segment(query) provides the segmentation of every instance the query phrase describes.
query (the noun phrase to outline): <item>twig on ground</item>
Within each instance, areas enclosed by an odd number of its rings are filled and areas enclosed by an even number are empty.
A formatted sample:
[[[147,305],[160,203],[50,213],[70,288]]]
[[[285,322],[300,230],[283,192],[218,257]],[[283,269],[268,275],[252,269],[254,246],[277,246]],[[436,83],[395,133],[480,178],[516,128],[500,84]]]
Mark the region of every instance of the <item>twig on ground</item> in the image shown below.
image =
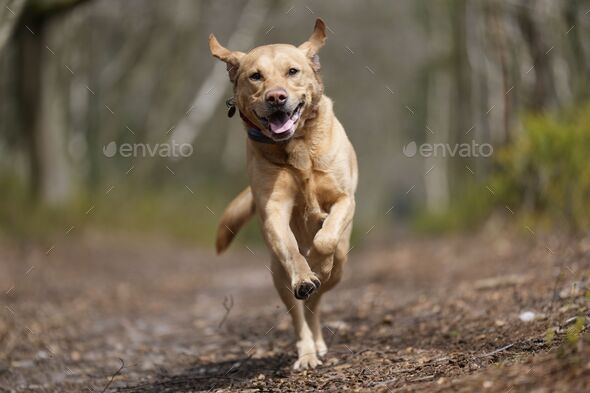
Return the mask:
[[[480,357],[487,357],[492,356],[498,353],[508,349],[514,346],[515,344],[516,343],[511,343],[513,344],[510,344],[500,348],[493,351],[479,356]]]
[[[420,382],[429,380],[434,379],[435,375],[433,374],[414,379],[408,380],[411,382]]]
[[[228,317],[230,312],[232,309],[234,305],[233,295],[229,294],[231,295],[225,297],[223,303],[222,302],[224,309],[225,307],[226,312],[224,316],[220,322],[218,327],[220,330]]]
[[[398,381],[398,378],[393,378],[388,380],[378,381],[374,382],[372,386],[378,386],[383,385],[387,387],[389,385],[394,383]]]
[[[561,272],[557,274],[554,284],[554,286],[552,294],[551,302],[549,306],[550,318],[551,323],[553,323],[554,319],[555,310],[554,309],[556,301],[558,298],[558,287],[561,277],[562,279],[563,273]]]
[[[125,368],[125,364],[123,359],[120,358],[118,359],[121,363],[121,365],[117,371],[113,374],[111,376],[108,382],[104,388],[101,393],[105,393],[112,383],[117,376],[121,374],[123,369]]]

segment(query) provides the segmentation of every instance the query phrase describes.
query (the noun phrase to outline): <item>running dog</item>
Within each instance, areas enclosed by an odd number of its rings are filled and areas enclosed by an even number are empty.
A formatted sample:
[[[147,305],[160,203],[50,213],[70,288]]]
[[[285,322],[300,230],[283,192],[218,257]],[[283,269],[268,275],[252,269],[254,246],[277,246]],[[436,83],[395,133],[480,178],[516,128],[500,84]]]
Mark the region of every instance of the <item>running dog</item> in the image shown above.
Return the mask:
[[[318,52],[326,40],[326,24],[318,17],[313,33],[307,41],[298,46],[279,44],[260,46],[246,53],[230,50],[222,46],[212,33],[209,37],[209,47],[213,56],[226,63],[230,80],[233,84],[233,99],[229,101],[231,116],[237,107],[247,133],[247,169],[250,185],[235,198],[226,209],[219,225],[216,245],[218,254],[225,250],[243,224],[256,214],[260,220],[265,241],[271,253],[271,269],[274,285],[292,318],[296,334],[298,358],[294,365],[295,370],[313,368],[323,363],[319,359],[328,352],[322,335],[319,306],[322,295],[340,281],[349,248],[358,176],[356,155],[343,127],[334,114],[332,102],[323,92]]]

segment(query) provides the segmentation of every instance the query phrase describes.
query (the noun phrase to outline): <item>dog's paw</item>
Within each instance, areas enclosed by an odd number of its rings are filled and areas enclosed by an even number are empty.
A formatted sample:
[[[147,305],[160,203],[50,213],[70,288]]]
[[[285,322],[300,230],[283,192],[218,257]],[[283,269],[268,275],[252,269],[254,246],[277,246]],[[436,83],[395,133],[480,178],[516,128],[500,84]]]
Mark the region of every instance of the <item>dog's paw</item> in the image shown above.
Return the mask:
[[[318,356],[322,357],[327,354],[328,350],[327,346],[324,340],[322,339],[315,341],[315,346]]]
[[[327,232],[323,230],[319,230],[315,236],[313,241],[313,245],[315,249],[319,254],[324,255],[329,255],[334,253],[338,244],[339,239],[330,233],[325,233]]]
[[[298,360],[294,363],[293,369],[297,371],[301,370],[312,369],[316,368],[318,366],[323,364],[321,360],[320,361],[315,353],[307,353],[299,356]]]
[[[319,279],[314,274],[310,278],[303,280],[299,283],[294,286],[293,292],[296,298],[300,300],[304,300],[308,298],[320,287],[321,283]]]

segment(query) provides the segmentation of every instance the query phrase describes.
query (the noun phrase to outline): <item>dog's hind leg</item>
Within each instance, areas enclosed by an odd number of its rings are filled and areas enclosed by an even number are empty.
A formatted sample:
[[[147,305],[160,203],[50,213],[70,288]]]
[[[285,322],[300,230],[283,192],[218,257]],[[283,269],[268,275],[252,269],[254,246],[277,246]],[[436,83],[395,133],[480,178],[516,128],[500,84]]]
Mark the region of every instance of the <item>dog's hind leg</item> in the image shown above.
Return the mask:
[[[304,310],[305,318],[311,330],[316,350],[319,356],[324,356],[327,352],[327,346],[323,337],[320,319],[320,301],[323,294],[331,289],[340,282],[342,275],[344,266],[348,258],[348,253],[350,245],[350,235],[353,227],[349,226],[345,230],[342,238],[337,246],[335,254],[331,257],[333,262],[330,265],[331,270],[329,271],[327,280],[323,282],[318,292],[305,301],[304,306]],[[330,331],[331,335],[336,333]]]
[[[273,282],[292,319],[297,339],[296,345],[298,354],[298,358],[294,365],[294,370],[314,368],[323,363],[317,357],[313,334],[308,325],[304,316],[303,309],[303,303],[295,298],[290,286],[290,280],[283,267],[276,257],[272,257],[271,269]]]
[[[311,330],[317,354],[320,356],[324,356],[328,351],[327,346],[324,340],[322,330],[320,319],[320,301],[323,294],[335,286],[340,281],[342,274],[342,267],[344,260],[337,258],[339,257],[335,255],[333,268],[328,280],[322,284],[318,293],[313,295],[304,302],[304,312],[305,318]]]
[[[320,308],[319,306],[321,298],[321,293],[318,293],[305,301],[304,314],[313,336],[314,345],[316,353],[321,357],[327,353],[327,347],[323,337],[320,320]]]

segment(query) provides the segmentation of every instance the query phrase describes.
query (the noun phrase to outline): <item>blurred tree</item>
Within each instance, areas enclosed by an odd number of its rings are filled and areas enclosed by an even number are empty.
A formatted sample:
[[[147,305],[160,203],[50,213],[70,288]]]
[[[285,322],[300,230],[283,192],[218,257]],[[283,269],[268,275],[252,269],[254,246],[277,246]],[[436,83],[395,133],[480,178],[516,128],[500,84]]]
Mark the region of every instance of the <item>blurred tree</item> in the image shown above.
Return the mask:
[[[428,8],[427,29],[429,33],[429,44],[430,60],[426,66],[426,127],[426,142],[437,150],[437,146],[441,146],[449,141],[451,123],[450,118],[451,110],[449,97],[452,91],[450,65],[452,43],[450,18],[440,18],[441,13],[450,13],[449,8],[444,2],[433,4]],[[440,154],[432,154],[424,159],[424,171],[425,197],[427,209],[437,212],[443,211],[448,208],[450,196],[449,183],[449,160]]]
[[[48,205],[63,205],[71,196],[72,186],[67,149],[67,107],[60,92],[63,87],[59,77],[59,69],[62,65],[52,57],[53,52],[46,44],[45,35],[52,21],[86,1],[82,0],[30,0],[25,5],[16,34],[19,55],[18,58],[17,77],[19,85],[23,127],[28,141],[31,188],[35,196]]]
[[[2,4],[0,4],[0,54],[2,50],[10,37],[19,18],[24,8],[26,1],[24,0],[3,0]]]
[[[214,112],[224,100],[224,93],[229,86],[225,63],[217,62],[210,73],[204,80],[193,99],[187,115],[180,120],[170,138],[169,143],[174,144],[192,144],[204,125],[210,120]],[[244,7],[235,29],[227,42],[222,45],[233,50],[243,50],[255,46],[255,40],[262,24],[263,24],[270,9],[262,0],[249,0]]]
[[[321,50],[322,74],[327,94],[334,100],[335,109],[357,150],[361,172],[359,188],[359,222],[371,226],[393,205],[406,207],[393,209],[387,220],[405,208],[409,215],[416,205],[442,211],[473,182],[482,184],[495,168],[494,160],[475,157],[404,157],[401,146],[410,143],[492,143],[495,149],[515,141],[522,131],[521,114],[532,111],[558,111],[589,97],[590,54],[588,0],[516,0],[508,2],[499,0],[375,1],[370,8],[353,0],[304,4],[270,0],[208,1],[178,0],[94,0],[80,7],[84,0],[5,0],[0,15],[0,176],[13,175],[30,183],[39,201],[60,205],[78,190],[98,198],[95,192],[121,181],[140,194],[149,189],[155,192],[201,187],[201,191],[226,195],[244,184],[243,155],[243,133],[238,119],[227,120],[223,104],[231,85],[222,64],[210,57],[206,37],[213,31],[227,47],[245,50],[259,44],[282,42],[297,44],[308,37],[314,18],[321,15],[330,27],[328,44]],[[195,154],[180,161],[141,157],[104,157],[102,147],[110,142],[125,143],[193,142]]]
[[[539,111],[556,107],[556,95],[554,78],[551,72],[550,63],[550,58],[546,55],[550,49],[550,45],[547,44],[543,32],[544,27],[539,22],[543,19],[538,17],[539,7],[537,2],[529,0],[522,0],[517,10],[517,15],[518,23],[531,58],[534,69],[534,90],[531,96],[531,109],[535,111]]]

